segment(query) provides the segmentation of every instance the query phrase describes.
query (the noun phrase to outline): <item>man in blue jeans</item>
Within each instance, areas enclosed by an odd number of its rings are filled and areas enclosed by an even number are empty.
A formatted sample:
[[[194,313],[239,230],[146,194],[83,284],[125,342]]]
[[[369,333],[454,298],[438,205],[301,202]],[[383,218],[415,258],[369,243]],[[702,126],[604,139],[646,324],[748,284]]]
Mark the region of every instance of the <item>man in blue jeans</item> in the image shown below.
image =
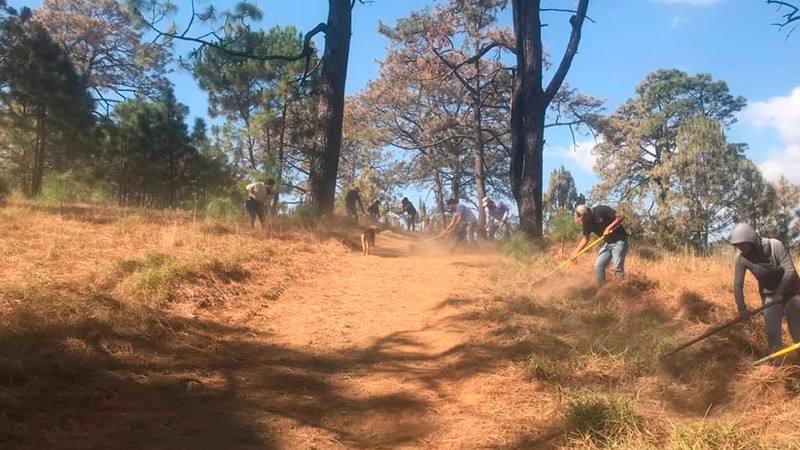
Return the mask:
[[[598,206],[591,208],[585,205],[578,205],[575,210],[575,222],[582,224],[583,234],[574,251],[571,260],[575,260],[579,252],[584,249],[589,242],[592,233],[605,238],[600,250],[594,266],[597,283],[602,286],[606,281],[605,271],[609,263],[613,261],[616,275],[621,278],[624,274],[624,264],[628,247],[627,238],[628,234],[621,225],[625,215],[607,206]]]

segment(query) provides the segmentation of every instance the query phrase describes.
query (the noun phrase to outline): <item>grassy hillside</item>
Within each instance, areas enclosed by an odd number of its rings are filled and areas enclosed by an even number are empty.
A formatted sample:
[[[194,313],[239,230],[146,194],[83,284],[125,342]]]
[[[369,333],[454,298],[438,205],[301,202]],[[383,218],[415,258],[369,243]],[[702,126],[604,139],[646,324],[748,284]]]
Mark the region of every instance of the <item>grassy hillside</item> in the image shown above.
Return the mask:
[[[260,350],[255,343],[260,331],[250,325],[278,299],[288,284],[299,283],[328,269],[337,256],[348,251],[341,241],[306,231],[291,223],[273,223],[268,231],[251,231],[238,222],[220,223],[196,220],[187,214],[74,205],[63,208],[18,201],[0,210],[0,437],[0,448],[12,441],[19,448],[45,448],[66,440],[68,448],[110,448],[141,440],[157,442],[160,437],[214,428],[208,444],[232,435],[245,440],[253,433],[239,424],[208,415],[210,403],[236,409],[226,376],[241,369],[239,354]],[[221,394],[190,395],[199,387]]]
[[[498,340],[517,343],[528,386],[543,402],[534,406],[545,412],[541,419],[548,432],[536,439],[520,440],[520,447],[544,445],[570,448],[683,449],[736,449],[799,448],[800,371],[794,364],[779,368],[749,365],[767,351],[761,317],[697,344],[662,362],[658,355],[713,326],[734,318],[736,311],[731,292],[733,254],[704,258],[687,255],[661,255],[648,249],[632,253],[625,282],[615,281],[599,290],[591,286],[590,255],[579,270],[574,267],[540,285],[532,285],[538,277],[530,277],[530,263],[507,262],[505,266],[496,268],[491,276],[492,298],[485,306],[485,318],[495,322],[494,332]],[[753,279],[748,281],[746,296],[751,309],[761,305]],[[554,260],[539,256],[533,262],[541,274]],[[786,362],[797,364],[796,354]],[[784,341],[788,343],[788,331],[784,329]]]
[[[664,350],[736,315],[731,293],[732,254],[708,258],[635,250],[629,262],[629,277],[598,290],[592,287],[591,254],[541,284],[533,285],[560,257],[530,249],[513,257],[500,257],[491,246],[483,246],[484,255],[409,254],[407,236],[379,236],[379,256],[364,259],[355,249],[358,230],[329,226],[312,230],[288,218],[275,221],[265,230],[250,231],[241,222],[201,221],[186,213],[142,211],[74,205],[63,207],[14,200],[0,211],[0,447],[9,448],[471,448],[784,449],[800,441],[800,373],[795,366],[753,368],[749,364],[767,351],[760,318],[689,348],[664,363],[658,357]],[[403,403],[398,393],[413,380],[430,390],[412,403]],[[408,333],[427,333],[426,338],[451,349],[427,349]],[[356,393],[368,388],[386,390],[381,396],[355,400]],[[753,283],[747,282],[749,305],[754,308],[758,301]],[[303,329],[328,316],[332,321],[317,330]],[[415,431],[402,424],[411,418],[424,423]],[[303,291],[288,301],[283,292],[299,286]],[[458,295],[448,294],[449,285],[458,286]],[[282,305],[301,298],[306,304]],[[281,304],[284,315],[270,313]],[[436,308],[420,305],[427,298]]]

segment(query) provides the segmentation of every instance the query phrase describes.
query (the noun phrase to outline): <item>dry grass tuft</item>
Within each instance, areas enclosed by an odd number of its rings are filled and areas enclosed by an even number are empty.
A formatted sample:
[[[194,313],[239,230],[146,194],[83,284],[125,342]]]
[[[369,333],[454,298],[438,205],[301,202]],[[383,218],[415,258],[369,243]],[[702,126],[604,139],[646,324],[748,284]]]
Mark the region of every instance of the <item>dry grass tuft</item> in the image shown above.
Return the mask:
[[[776,367],[769,365],[762,365],[750,368],[742,373],[738,374],[732,385],[732,391],[735,404],[746,410],[760,407],[766,404],[774,404],[791,400],[793,396],[797,395],[797,389],[800,384],[800,368],[793,366]]]
[[[703,422],[696,424],[686,424],[674,427],[670,440],[670,448],[676,450],[756,450],[768,448],[761,443],[757,432],[750,430],[745,430],[738,422],[718,423],[710,423]]]
[[[266,230],[250,230],[240,221],[203,221],[181,211],[153,211],[85,205],[52,206],[46,203],[14,200],[0,210],[0,368],[0,448],[49,448],[59,441],[63,448],[83,448],[87,442],[106,443],[108,448],[131,448],[146,435],[173,448],[190,448],[180,440],[196,434],[193,429],[213,423],[222,442],[231,442],[231,436],[252,436],[253,432],[202,415],[204,402],[216,401],[225,409],[235,410],[227,368],[241,363],[241,355],[270,349],[259,347],[257,334],[247,326],[264,317],[265,302],[252,301],[266,296],[274,300],[290,285],[327,270],[330,263],[317,254],[340,255],[348,251],[321,228],[313,232],[296,227],[292,219],[275,219]],[[81,436],[69,434],[79,428]]]
[[[619,396],[606,397],[583,392],[585,393],[572,393],[568,398],[564,415],[564,423],[572,440],[572,445],[593,445],[601,448],[620,447],[631,437],[645,433],[644,419],[634,412],[632,400]]]
[[[594,394],[569,397],[564,409],[564,426],[571,437],[556,444],[574,448],[674,449],[749,448],[784,448],[774,442],[791,442],[800,423],[797,416],[799,376],[794,368],[750,367],[747,363],[766,352],[763,324],[759,318],[710,338],[662,362],[660,355],[709,328],[737,317],[731,289],[733,254],[708,257],[666,253],[638,248],[630,254],[625,280],[616,280],[610,274],[610,283],[600,289],[593,288],[592,257],[586,258],[540,284],[533,283],[559,261],[531,257],[527,266],[512,260],[493,270],[489,278],[493,288],[491,301],[485,304],[486,316],[497,324],[497,334],[532,349],[524,363],[526,379],[536,383],[536,389],[554,399],[560,398],[564,389],[580,392],[590,389]],[[754,281],[748,278],[745,294],[752,308],[760,302]],[[760,430],[736,426],[735,419],[763,418]],[[673,431],[657,425],[665,420],[678,422]],[[726,418],[722,425],[712,423],[715,417]]]

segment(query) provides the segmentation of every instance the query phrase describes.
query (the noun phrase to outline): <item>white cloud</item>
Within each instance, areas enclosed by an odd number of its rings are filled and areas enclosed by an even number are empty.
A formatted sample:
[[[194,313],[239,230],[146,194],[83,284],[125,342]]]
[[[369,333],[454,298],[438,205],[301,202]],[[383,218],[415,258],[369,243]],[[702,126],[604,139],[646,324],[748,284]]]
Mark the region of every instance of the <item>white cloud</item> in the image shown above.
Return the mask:
[[[681,3],[693,5],[708,5],[716,3],[723,0],[653,0],[662,3],[669,3],[674,4]]]
[[[800,87],[796,87],[789,96],[781,97],[774,97],[764,102],[755,102],[745,110],[742,117],[757,127],[776,129],[787,147],[781,151],[771,152],[766,159],[760,166],[766,177],[773,180],[779,178],[782,173],[795,182],[800,182]]]
[[[670,27],[675,29],[689,22],[684,18],[679,16],[673,16],[670,20]]]
[[[789,96],[783,97],[774,97],[765,102],[758,102],[754,103],[745,111],[744,116],[756,125],[762,127],[774,127],[788,143],[800,145],[800,87],[796,87]]]
[[[589,171],[593,171],[593,170],[597,157],[594,153],[594,148],[600,142],[596,142],[593,138],[588,140],[578,141],[572,145],[570,149],[562,151],[564,156],[574,160],[580,168]]]
[[[784,151],[770,153],[767,159],[758,165],[766,178],[771,181],[777,181],[781,175],[785,176],[791,181],[795,183],[800,183],[800,145],[790,145]]]

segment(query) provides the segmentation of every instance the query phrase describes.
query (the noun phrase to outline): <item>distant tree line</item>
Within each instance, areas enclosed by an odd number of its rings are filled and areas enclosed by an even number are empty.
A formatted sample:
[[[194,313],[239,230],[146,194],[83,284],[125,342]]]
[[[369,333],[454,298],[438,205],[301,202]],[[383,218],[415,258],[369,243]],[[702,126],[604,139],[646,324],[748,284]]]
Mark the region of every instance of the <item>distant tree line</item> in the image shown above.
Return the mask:
[[[252,3],[239,3],[226,12],[193,4],[189,23],[171,23],[175,6],[162,0],[44,0],[39,10],[13,10],[0,0],[0,181],[33,196],[49,193],[48,180],[79,183],[94,196],[126,205],[154,207],[198,207],[218,197],[237,205],[248,179],[271,177],[277,181],[276,210],[288,199],[307,203],[316,214],[329,214],[348,188],[358,185],[369,199],[396,202],[399,186],[431,191],[435,200],[424,216],[443,219],[446,199],[453,196],[479,207],[483,196],[515,200],[522,231],[535,238],[544,232],[575,233],[566,220],[576,203],[610,203],[624,209],[640,234],[665,247],[705,250],[736,221],[748,221],[764,232],[794,243],[798,237],[798,187],[784,179],[769,183],[745,154],[746,144],[729,142],[725,133],[747,101],[731,94],[725,81],[669,69],[652,72],[636,87],[632,98],[607,115],[602,101],[564,82],[589,18],[589,0],[575,0],[575,10],[543,8],[539,2],[524,0],[446,0],[379,29],[390,43],[378,75],[363,91],[344,99],[352,13],[361,1],[329,0],[328,20],[304,33],[291,26],[255,29],[262,12]],[[598,186],[581,196],[571,175],[562,167],[545,183],[543,168],[544,133],[556,126],[596,138]],[[188,109],[178,101],[166,74],[175,65],[189,71],[209,97],[208,114],[217,121],[211,128],[202,119],[188,125]],[[543,14],[570,14],[570,36],[563,55],[554,62],[544,50],[541,32]],[[515,16],[512,28],[499,26],[498,15],[508,7]],[[176,41],[193,44],[188,55],[175,55]],[[325,49],[318,53],[311,38],[325,33]],[[787,24],[794,23],[795,10],[781,4]]]

